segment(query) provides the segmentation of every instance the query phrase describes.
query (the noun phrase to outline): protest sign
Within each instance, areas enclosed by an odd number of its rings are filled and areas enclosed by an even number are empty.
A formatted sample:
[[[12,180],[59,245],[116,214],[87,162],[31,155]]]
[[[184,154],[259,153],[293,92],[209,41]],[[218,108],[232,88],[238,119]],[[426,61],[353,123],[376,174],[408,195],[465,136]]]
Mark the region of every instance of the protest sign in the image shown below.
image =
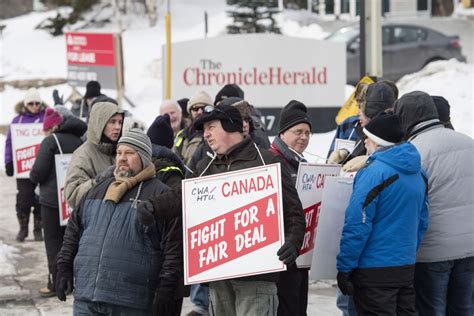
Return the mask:
[[[297,177],[296,186],[299,197],[302,203],[305,215],[306,225],[305,233],[302,246],[300,250],[300,255],[296,261],[298,266],[307,268],[311,267],[312,257],[312,253],[315,246],[315,236],[318,224],[318,215],[320,211],[321,202],[326,179],[329,177],[339,176],[340,170],[341,169],[340,165],[332,165],[304,163],[300,163]]]
[[[55,157],[55,164],[57,184],[57,193],[58,197],[59,213],[60,225],[63,226],[67,225],[68,220],[71,213],[72,209],[68,204],[65,195],[65,185],[67,172],[70,162],[72,158],[72,154],[56,154]]]
[[[42,132],[43,124],[41,123],[30,123],[28,124],[11,124],[10,128],[12,140],[12,148],[14,163],[14,176],[17,178],[29,178],[30,171],[38,154],[41,143],[44,137],[43,130]]]
[[[284,242],[284,233],[282,209],[281,172],[279,163],[264,166],[185,180],[182,183],[184,247],[184,258],[185,284],[192,284],[273,272],[286,270],[285,264],[278,260],[276,253]]]
[[[356,143],[356,142],[352,140],[336,138],[334,150],[345,149],[350,153],[352,153],[355,147]]]
[[[336,279],[337,272],[336,267],[336,258],[339,252],[339,247],[345,216],[345,211],[349,203],[352,192],[352,188],[353,178],[339,177],[331,177],[326,179],[319,217],[319,224],[315,242],[317,245],[313,252],[313,260],[310,275],[310,279],[316,280],[327,279]]]

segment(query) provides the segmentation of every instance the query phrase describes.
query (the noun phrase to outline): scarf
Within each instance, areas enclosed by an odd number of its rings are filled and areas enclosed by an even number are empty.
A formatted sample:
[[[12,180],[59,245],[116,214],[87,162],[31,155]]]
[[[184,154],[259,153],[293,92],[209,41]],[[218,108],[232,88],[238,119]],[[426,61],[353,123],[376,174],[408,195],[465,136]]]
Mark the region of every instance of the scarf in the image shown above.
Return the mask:
[[[105,195],[104,200],[105,201],[109,200],[115,202],[113,203],[118,203],[126,192],[135,186],[139,183],[145,181],[154,177],[155,175],[155,167],[152,163],[138,174],[132,177],[115,177],[116,180],[110,184],[107,190]]]

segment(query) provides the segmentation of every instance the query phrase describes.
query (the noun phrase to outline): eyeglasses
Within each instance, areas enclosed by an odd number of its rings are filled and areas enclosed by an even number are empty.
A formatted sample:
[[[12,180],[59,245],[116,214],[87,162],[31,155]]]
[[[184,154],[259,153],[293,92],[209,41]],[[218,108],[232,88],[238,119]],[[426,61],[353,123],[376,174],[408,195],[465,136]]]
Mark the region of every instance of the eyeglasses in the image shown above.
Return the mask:
[[[292,132],[295,136],[300,137],[304,136],[303,135],[309,138],[311,137],[311,132],[307,130],[300,129],[296,130],[291,130],[289,129],[288,131]]]
[[[204,108],[204,113],[212,113],[214,111],[218,111],[216,112],[222,113],[228,118],[232,125],[234,122],[232,118],[225,112],[220,109],[219,108],[212,105],[206,105]]]
[[[197,111],[202,110],[205,108],[202,106],[193,106],[189,109],[193,112],[199,112]]]
[[[27,106],[40,106],[41,102],[29,102],[28,101]]]

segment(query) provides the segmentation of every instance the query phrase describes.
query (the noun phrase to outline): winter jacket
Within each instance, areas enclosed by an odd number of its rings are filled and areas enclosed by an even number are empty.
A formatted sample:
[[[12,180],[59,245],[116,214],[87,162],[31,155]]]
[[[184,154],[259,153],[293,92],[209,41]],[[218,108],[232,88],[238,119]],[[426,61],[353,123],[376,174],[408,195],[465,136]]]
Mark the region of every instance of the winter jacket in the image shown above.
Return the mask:
[[[282,176],[282,189],[283,211],[285,234],[285,241],[289,241],[296,249],[300,249],[302,244],[305,228],[305,221],[303,209],[294,185],[292,184],[291,177],[287,168],[280,158],[269,151],[261,149],[258,151],[256,145],[250,138],[246,137],[242,142],[236,145],[225,155],[217,155],[214,159],[207,156],[198,163],[193,176],[218,174],[223,172],[240,170],[265,165],[260,158],[259,151],[265,163],[266,164],[280,163]],[[241,278],[240,280],[257,281],[267,281],[278,282],[278,272]]]
[[[72,213],[65,232],[63,245],[57,257],[58,271],[74,271],[75,284],[74,299],[92,302],[100,302],[140,309],[147,309],[151,307],[155,290],[173,295],[179,277],[182,273],[183,266],[182,255],[182,231],[180,218],[161,219],[154,225],[147,227],[138,222],[136,209],[132,205],[134,199],[143,200],[169,190],[162,182],[155,178],[144,181],[142,187],[138,184],[128,191],[117,204],[109,200],[103,201],[108,187],[115,180],[112,178],[100,183],[89,191],[76,209]]]
[[[379,268],[412,265],[416,262],[416,251],[428,226],[428,216],[426,187],[421,168],[420,157],[415,147],[408,142],[378,151],[369,157],[366,167],[360,170],[356,175],[353,185],[353,192],[346,213],[339,253],[337,257],[337,269],[341,272],[349,272],[357,268]]]
[[[201,131],[192,131],[192,125],[189,128],[183,129],[177,133],[175,139],[174,143],[173,150],[181,159],[186,166],[190,163],[192,157],[196,150],[203,141],[203,135]]]
[[[30,172],[30,180],[34,183],[40,183],[40,196],[39,200],[40,204],[53,208],[58,208],[57,183],[55,165],[55,155],[60,153],[57,143],[53,135],[50,135],[42,140],[38,155]],[[75,117],[71,116],[66,118],[59,126],[55,133],[61,147],[62,153],[66,154],[73,153],[82,143],[80,137],[87,131],[87,125],[81,120]]]
[[[111,103],[97,103],[93,108],[89,119],[87,133],[87,141],[78,148],[74,153],[67,172],[65,192],[69,206],[73,208],[77,207],[81,199],[85,194],[95,183],[94,179],[97,174],[101,172],[114,163],[116,146],[115,144],[103,142],[102,137],[103,131],[109,119],[115,114],[124,112],[119,107]]]
[[[27,110],[26,106],[25,106],[23,100],[15,105],[15,112],[18,114],[12,119],[11,124],[15,124],[38,123],[42,123],[44,119],[45,109],[46,105],[42,104],[41,103],[40,112],[33,114]],[[11,163],[13,160],[12,144],[11,129],[9,128],[6,139],[5,148],[5,156],[4,160],[5,164]]]
[[[293,185],[296,186],[297,175],[299,167],[300,162],[306,162],[303,156],[298,156],[295,152],[291,151],[288,146],[282,141],[280,137],[276,136],[271,145],[270,151],[280,157],[285,161],[290,172],[291,177]]]
[[[435,262],[459,259],[474,256],[474,227],[473,223],[474,213],[474,196],[473,192],[474,172],[472,165],[474,158],[474,140],[468,136],[444,127],[442,124],[433,125],[433,120],[416,125],[409,140],[417,149],[421,156],[421,163],[429,178],[428,184],[429,190],[429,216],[430,224],[417,254],[417,262]],[[428,125],[432,126],[425,129]]]
[[[329,157],[335,148],[335,143],[336,139],[341,139],[357,141],[358,139],[358,135],[355,130],[358,125],[360,128],[360,123],[358,115],[356,115],[347,118],[337,126],[335,135],[331,143],[329,151],[327,157]]]

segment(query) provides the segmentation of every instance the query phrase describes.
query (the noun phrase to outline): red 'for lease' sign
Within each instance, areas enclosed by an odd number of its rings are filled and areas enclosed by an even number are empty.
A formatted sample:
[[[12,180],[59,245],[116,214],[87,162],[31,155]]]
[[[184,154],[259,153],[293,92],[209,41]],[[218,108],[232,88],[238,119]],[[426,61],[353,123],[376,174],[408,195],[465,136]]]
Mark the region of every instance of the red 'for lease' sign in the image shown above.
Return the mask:
[[[107,66],[115,66],[114,39],[114,34],[90,33],[66,33],[67,55],[67,60],[69,65],[84,65]]]

